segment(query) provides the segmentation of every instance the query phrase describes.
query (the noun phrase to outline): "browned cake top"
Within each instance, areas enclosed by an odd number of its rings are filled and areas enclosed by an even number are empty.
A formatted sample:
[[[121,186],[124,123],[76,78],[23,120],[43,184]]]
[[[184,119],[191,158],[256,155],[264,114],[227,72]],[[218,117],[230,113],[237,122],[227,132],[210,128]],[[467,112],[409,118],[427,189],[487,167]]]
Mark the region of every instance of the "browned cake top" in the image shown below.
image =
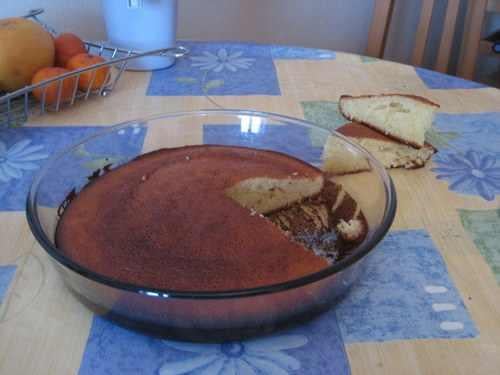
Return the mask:
[[[401,142],[384,134],[381,132],[377,131],[370,127],[357,122],[353,122],[343,125],[335,130],[346,137],[357,138],[365,138],[377,140],[385,142],[395,143],[400,144],[405,144]],[[424,146],[425,147],[434,149],[434,147],[425,141]]]
[[[56,242],[61,251],[76,262],[96,272],[121,281],[162,289],[193,291],[233,290],[257,287],[287,281],[318,271],[326,266],[327,262],[299,244],[290,240],[279,228],[260,215],[256,215],[225,196],[224,189],[243,179],[258,176],[282,178],[320,177],[320,171],[303,162],[279,153],[234,147],[214,146],[190,146],[176,149],[166,149],[147,154],[100,177],[81,191],[65,210],[57,228]]]
[[[382,133],[372,129],[372,128],[356,122],[352,122],[339,127],[336,131],[347,137],[358,138],[368,138],[389,142],[399,143],[398,142]]]
[[[440,105],[424,97],[416,95],[409,94],[391,93],[385,93],[387,94],[367,95],[361,95],[357,96],[347,95],[341,95],[340,99],[352,99],[365,98],[388,97],[404,97],[416,100],[421,102],[422,103],[433,106],[440,109]]]

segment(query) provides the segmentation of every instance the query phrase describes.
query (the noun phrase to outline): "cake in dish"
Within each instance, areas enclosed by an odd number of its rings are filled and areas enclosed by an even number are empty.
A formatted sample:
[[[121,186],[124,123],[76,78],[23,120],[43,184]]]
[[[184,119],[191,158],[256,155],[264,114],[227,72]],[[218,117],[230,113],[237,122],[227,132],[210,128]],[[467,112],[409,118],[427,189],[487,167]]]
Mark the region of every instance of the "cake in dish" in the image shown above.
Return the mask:
[[[414,169],[423,167],[436,151],[434,147],[427,143],[421,148],[417,149],[395,140],[371,128],[358,123],[349,123],[337,129],[336,131],[363,147],[368,151],[387,168],[399,168]],[[336,138],[330,137],[325,146],[323,157],[324,162],[323,169],[327,172],[334,174],[344,174],[369,170],[369,165],[366,159],[359,155],[351,155],[346,149]]]
[[[342,186],[327,179],[321,192],[304,200],[271,213],[268,217],[271,221],[288,234],[296,241],[301,243],[317,255],[325,258],[331,263],[346,255],[354,245],[365,237],[367,229],[366,221],[362,212],[356,201],[344,190]]]
[[[439,107],[439,105],[425,98],[413,95],[395,94],[382,94],[380,95],[365,95],[359,96],[341,95],[339,102],[339,107],[342,115],[351,121],[362,123],[391,138],[415,148],[421,148],[425,146],[425,134],[432,126],[434,114]]]
[[[106,277],[123,282],[152,288],[181,291],[223,291],[253,288],[285,282],[317,272],[344,256],[365,237],[368,229],[365,218],[354,200],[338,185],[325,179],[322,172],[309,164],[280,153],[239,147],[204,145],[159,150],[139,157],[94,179],[66,205],[56,229],[56,243],[59,250],[73,261]]]

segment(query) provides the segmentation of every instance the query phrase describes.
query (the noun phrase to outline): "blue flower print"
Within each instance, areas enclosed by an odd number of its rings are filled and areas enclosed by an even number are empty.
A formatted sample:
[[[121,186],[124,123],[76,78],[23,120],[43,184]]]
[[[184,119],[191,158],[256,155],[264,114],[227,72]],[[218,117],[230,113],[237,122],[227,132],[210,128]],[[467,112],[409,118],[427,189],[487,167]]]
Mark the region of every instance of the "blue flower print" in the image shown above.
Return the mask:
[[[168,346],[177,350],[192,353],[197,355],[187,359],[163,364],[159,370],[159,375],[175,375],[195,373],[220,375],[231,374],[245,374],[249,375],[266,374],[289,374],[289,371],[295,371],[300,369],[301,365],[297,359],[283,352],[284,350],[302,347],[308,342],[307,337],[300,335],[284,335],[241,342],[236,341],[219,344],[200,344],[166,341]]]
[[[212,71],[218,73],[226,69],[232,72],[236,72],[239,69],[249,69],[255,60],[254,58],[242,58],[243,52],[235,52],[230,54],[225,48],[220,48],[216,54],[207,51],[203,52],[203,56],[199,56],[191,57],[193,67],[197,67],[202,70]]]
[[[434,162],[439,166],[431,170],[438,173],[437,178],[450,181],[449,188],[450,190],[473,195],[479,195],[486,200],[490,201],[495,199],[495,195],[500,192],[500,165],[498,165],[499,157],[491,154],[487,154],[472,150],[468,150],[465,154],[439,154],[434,157]]]
[[[25,139],[16,143],[9,148],[8,149],[4,142],[0,141],[0,182],[7,182],[13,179],[19,179],[22,177],[23,171],[30,171],[38,169],[39,165],[35,162],[49,157],[47,153],[42,152],[44,147],[40,145],[31,145],[31,140]]]

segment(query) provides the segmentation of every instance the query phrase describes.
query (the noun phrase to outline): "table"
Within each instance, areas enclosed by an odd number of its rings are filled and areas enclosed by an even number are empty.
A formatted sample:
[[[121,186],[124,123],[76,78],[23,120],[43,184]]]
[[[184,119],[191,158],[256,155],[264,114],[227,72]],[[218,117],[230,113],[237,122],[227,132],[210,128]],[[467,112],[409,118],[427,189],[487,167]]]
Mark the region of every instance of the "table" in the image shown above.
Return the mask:
[[[361,56],[322,50],[256,44],[186,42],[192,53],[170,69],[151,73],[126,71],[113,94],[106,98],[98,98],[64,111],[31,118],[26,126],[0,131],[0,374],[92,374],[109,373],[132,374],[237,373],[296,374],[494,374],[500,372],[500,91],[472,82],[417,68]],[[219,107],[262,110],[307,119],[332,130],[345,122],[336,109],[339,96],[390,92],[422,95],[440,104],[432,141],[441,150],[425,168],[411,171],[395,170],[390,171],[398,193],[399,207],[391,232],[369,260],[365,276],[338,307],[305,325],[256,340],[215,345],[188,344],[147,337],[114,325],[84,307],[66,290],[45,253],[31,235],[24,214],[24,200],[32,176],[48,156],[79,139],[113,123],[165,112]],[[130,152],[151,140],[138,129],[123,135]],[[209,131],[206,136],[230,137],[230,131]],[[206,124],[199,131],[199,137],[211,126]],[[90,161],[98,166],[100,162],[98,155]]]

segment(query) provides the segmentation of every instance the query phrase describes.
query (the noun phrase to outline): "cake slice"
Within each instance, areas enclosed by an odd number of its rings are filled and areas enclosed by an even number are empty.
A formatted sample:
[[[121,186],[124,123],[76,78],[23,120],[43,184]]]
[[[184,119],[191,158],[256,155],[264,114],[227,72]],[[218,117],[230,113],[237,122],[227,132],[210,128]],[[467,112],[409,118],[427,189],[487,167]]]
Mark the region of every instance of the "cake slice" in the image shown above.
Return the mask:
[[[296,171],[291,177],[283,178],[256,177],[245,179],[235,184],[226,190],[226,195],[240,204],[245,207],[251,209],[260,214],[265,214],[283,208],[317,194],[322,190],[324,183],[322,173],[311,166],[309,170],[310,177],[300,177]]]
[[[341,95],[339,103],[339,108],[344,117],[350,120],[362,123],[392,138],[415,148],[424,148],[426,131],[431,128],[435,111],[439,105],[425,98],[413,95],[393,94],[382,94],[380,95],[365,95],[359,96]]]
[[[432,146],[426,142],[422,148],[416,149],[393,139],[370,128],[358,123],[349,123],[337,129],[338,132],[345,136],[350,140],[357,143],[368,151],[387,168],[399,168],[414,169],[423,167],[436,151]],[[326,143],[323,155],[324,164],[323,168],[326,172],[334,174],[342,174],[351,173],[369,170],[369,165],[367,160],[359,154],[349,154],[344,145],[332,137]]]
[[[349,148],[344,141],[337,137],[333,136],[329,136],[324,147],[322,157],[323,163],[322,167],[323,171],[329,174],[338,175],[367,171],[371,169],[367,158]]]

